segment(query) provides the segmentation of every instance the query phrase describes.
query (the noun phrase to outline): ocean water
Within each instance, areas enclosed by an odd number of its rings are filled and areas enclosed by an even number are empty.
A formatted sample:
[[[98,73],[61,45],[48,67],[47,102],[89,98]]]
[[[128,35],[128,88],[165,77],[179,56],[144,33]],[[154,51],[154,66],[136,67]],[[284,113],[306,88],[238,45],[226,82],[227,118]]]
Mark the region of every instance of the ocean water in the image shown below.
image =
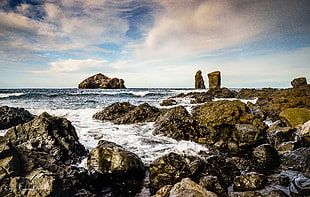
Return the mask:
[[[153,122],[125,125],[116,125],[110,122],[105,122],[92,119],[93,114],[102,110],[103,108],[116,102],[129,102],[134,105],[138,105],[146,102],[152,105],[160,108],[159,103],[164,99],[182,93],[186,93],[194,91],[208,91],[206,90],[182,89],[144,89],[136,88],[134,89],[106,90],[96,89],[92,90],[88,89],[0,89],[0,106],[21,107],[26,109],[35,115],[39,115],[43,112],[47,112],[52,115],[64,117],[71,121],[77,132],[81,143],[90,150],[96,146],[99,140],[106,140],[114,142],[122,146],[127,150],[136,153],[142,159],[145,164],[148,164],[157,158],[170,152],[174,152],[184,154],[194,155],[201,151],[209,152],[206,148],[196,143],[187,141],[178,141],[162,136],[157,136],[151,135],[155,125]],[[190,112],[192,106],[188,99],[177,99],[178,103],[186,107]],[[4,135],[7,130],[0,130],[0,135]],[[83,161],[80,166],[86,167],[86,161]]]

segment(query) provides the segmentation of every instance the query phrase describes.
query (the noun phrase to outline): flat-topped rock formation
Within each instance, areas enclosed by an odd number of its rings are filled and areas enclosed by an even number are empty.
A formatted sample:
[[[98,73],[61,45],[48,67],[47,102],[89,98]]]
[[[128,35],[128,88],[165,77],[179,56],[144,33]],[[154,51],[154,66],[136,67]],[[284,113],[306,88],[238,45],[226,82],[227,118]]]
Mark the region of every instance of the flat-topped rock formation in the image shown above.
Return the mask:
[[[100,73],[97,74],[92,76],[82,81],[78,86],[78,88],[83,89],[126,89],[125,85],[124,84],[124,80],[122,79],[114,78],[110,78]]]
[[[211,89],[216,88],[220,88],[221,86],[221,75],[220,71],[215,71],[213,72],[212,72],[208,74],[209,84],[209,88]]]

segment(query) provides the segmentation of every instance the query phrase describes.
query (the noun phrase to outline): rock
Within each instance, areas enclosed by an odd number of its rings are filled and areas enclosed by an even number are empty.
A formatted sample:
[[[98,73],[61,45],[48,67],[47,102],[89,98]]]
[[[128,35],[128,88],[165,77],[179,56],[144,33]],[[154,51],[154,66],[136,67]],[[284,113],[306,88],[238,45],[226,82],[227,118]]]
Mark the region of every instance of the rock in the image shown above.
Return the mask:
[[[221,182],[217,176],[202,176],[199,181],[199,185],[204,187],[205,188],[209,191],[211,191],[215,193],[219,196],[224,197],[228,196],[226,185],[222,183]]]
[[[310,172],[310,147],[303,147],[299,148],[290,152],[288,152],[282,155],[281,160],[281,168],[286,169],[295,170],[303,172]]]
[[[101,140],[96,147],[91,150],[88,156],[87,163],[88,169],[97,171],[102,174],[110,174],[123,177],[134,177],[134,179],[139,179],[144,178],[145,174],[145,167],[143,163],[139,157],[135,154],[131,152],[127,151],[120,146],[112,142]]]
[[[276,189],[272,190],[270,190],[264,194],[264,197],[289,197],[289,195],[288,195],[284,192],[280,190]]]
[[[307,81],[305,77],[301,77],[299,78],[295,78],[292,82],[291,80],[291,84],[293,87],[294,88],[307,85]]]
[[[291,127],[295,127],[299,125],[303,124],[309,120],[310,120],[310,109],[304,108],[289,108],[284,110],[279,114],[279,115],[282,121],[282,122],[286,123],[287,126]]]
[[[235,125],[236,131],[234,134],[235,139],[238,143],[239,147],[244,146],[249,146],[254,145],[257,143],[260,132],[256,127],[250,124],[237,124]]]
[[[176,183],[171,189],[169,197],[217,197],[217,195],[216,194],[212,192],[207,190],[203,187],[194,182],[189,178],[185,178],[181,180],[181,182]]]
[[[119,103],[118,102],[106,107],[103,111],[95,113],[93,116],[94,119],[111,121],[112,122],[116,124],[130,124],[143,122],[148,121],[155,121],[155,119],[159,116],[160,112],[158,108],[151,106],[147,103],[144,103],[138,106],[131,105],[131,104],[127,102]]]
[[[274,174],[269,176],[268,177],[268,181],[269,185],[279,185],[287,187],[289,185],[290,181],[289,177],[287,175],[281,174]]]
[[[166,99],[168,100],[163,100],[160,104],[160,106],[170,106],[178,104],[177,103],[177,101],[173,99]]]
[[[5,106],[1,106],[0,109],[0,130],[5,129],[7,129],[13,126],[17,126],[16,125],[25,123],[30,121],[35,118],[34,117],[33,115],[23,108],[17,108]]]
[[[247,172],[252,171],[257,169],[257,167],[252,160],[246,159],[247,158],[237,157],[233,157],[231,158],[227,158],[226,160],[235,165],[239,170],[240,171],[245,171]]]
[[[82,156],[86,156],[87,152],[83,145],[78,141],[79,139],[74,127],[72,126],[71,122],[64,118],[57,117],[51,116],[45,112],[30,122],[19,125],[8,130],[5,136],[10,139],[11,143],[15,146],[19,148],[24,149],[31,151],[43,151],[49,154],[57,161],[62,162],[66,164],[72,164],[80,160]]]
[[[195,139],[196,136],[194,127],[193,126],[193,122],[191,119],[190,115],[186,109],[182,106],[178,106],[169,109],[158,117],[155,124],[155,128],[153,132],[154,135],[164,134],[163,135],[179,140],[185,139],[183,140]]]
[[[209,83],[209,87],[210,89],[215,88],[220,88],[221,86],[221,78],[220,71],[215,71],[208,74]]]
[[[236,92],[227,88],[223,87],[224,88],[212,88],[207,91],[207,94],[212,95],[212,97],[217,98],[234,98],[236,94]]]
[[[274,128],[274,130],[268,131],[267,134],[267,138],[270,145],[271,145],[278,150],[281,155],[285,153],[286,152],[279,151],[279,147],[284,143],[289,141],[293,141],[295,137],[294,133],[295,135],[296,130],[290,127],[276,127],[278,128]]]
[[[157,190],[166,185],[173,185],[176,183],[180,181],[184,178],[189,176],[190,172],[189,167],[185,159],[181,156],[175,153],[171,153],[169,154],[164,156],[157,159],[150,164],[149,174],[150,180],[150,187],[151,193],[155,193]]]
[[[267,178],[264,175],[256,173],[257,172],[249,172],[251,173],[246,173],[240,176],[235,177],[234,182],[234,189],[241,191],[254,190],[263,189],[267,182]]]
[[[231,192],[229,193],[229,197],[262,197],[264,196],[260,193],[255,191],[248,191],[244,192]]]
[[[154,197],[168,197],[171,189],[173,186],[171,185],[167,185],[163,187],[158,190],[155,195],[151,196]]]
[[[97,74],[92,76],[82,81],[78,86],[78,88],[83,89],[126,89],[125,85],[124,84],[124,80],[122,79],[114,78],[110,78],[100,73]]]
[[[195,89],[205,89],[204,79],[203,81],[203,79],[201,70],[200,70],[196,72],[195,77]]]
[[[305,122],[302,127],[301,130],[300,135],[304,140],[306,145],[309,146],[310,146],[310,120],[306,122]]]
[[[289,187],[290,193],[293,196],[310,196],[310,177],[307,177],[301,174],[298,174],[300,175],[294,177]]]
[[[252,154],[252,156],[258,167],[261,172],[267,172],[271,170],[275,169],[279,166],[280,162],[280,158],[277,152],[278,151],[268,144],[263,144],[255,148]]]

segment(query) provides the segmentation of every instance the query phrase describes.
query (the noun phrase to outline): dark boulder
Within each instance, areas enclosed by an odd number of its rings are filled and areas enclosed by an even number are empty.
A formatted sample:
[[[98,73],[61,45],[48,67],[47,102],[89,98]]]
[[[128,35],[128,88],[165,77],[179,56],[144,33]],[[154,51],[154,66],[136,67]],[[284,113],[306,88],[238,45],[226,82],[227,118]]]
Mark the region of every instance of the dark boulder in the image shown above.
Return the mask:
[[[223,87],[224,88],[214,88],[210,89],[205,93],[209,95],[210,95],[215,98],[235,98],[236,94],[236,92],[227,88]]]
[[[237,190],[241,191],[256,190],[264,188],[267,182],[267,177],[262,174],[261,174],[254,172],[249,172],[251,173],[246,173],[240,176],[235,177],[234,182],[234,189]]]
[[[100,73],[97,74],[92,76],[82,81],[78,86],[78,88],[85,89],[125,89],[124,80],[122,79],[114,78],[110,78]]]
[[[307,81],[305,77],[301,77],[299,78],[295,78],[295,79],[291,81],[291,86],[292,84],[293,88],[295,88],[307,85]]]
[[[160,104],[160,106],[170,106],[178,104],[177,103],[177,101],[173,99],[165,99],[167,100],[163,100]]]
[[[34,117],[32,114],[23,108],[17,108],[5,106],[1,106],[3,107],[0,107],[0,130],[3,129],[7,129],[13,126],[15,126],[19,124],[22,124],[30,121],[35,118]]]
[[[103,108],[105,109],[93,115],[93,118],[99,120],[105,120],[114,122],[115,121],[119,118],[123,117],[124,115],[128,113],[136,107],[128,102],[121,102],[123,103],[116,102],[107,107]]]
[[[281,166],[283,169],[298,170],[296,171],[306,172],[310,172],[310,147],[302,147],[300,148],[299,148],[290,152],[288,152],[282,155],[281,160]]]
[[[209,83],[209,87],[210,89],[215,88],[220,88],[221,86],[221,75],[220,71],[215,71],[208,74]]]
[[[205,188],[209,191],[211,191],[215,193],[219,196],[223,197],[227,197],[228,195],[228,193],[227,186],[221,182],[217,176],[202,176],[199,181],[199,185],[203,186]]]
[[[273,148],[273,147],[268,144],[264,144],[255,148],[252,154],[252,156],[258,167],[261,172],[267,172],[271,170],[275,169],[279,166],[280,162],[280,158],[276,149]]]
[[[154,135],[158,135],[160,134],[179,140],[188,140],[196,137],[195,130],[193,126],[193,122],[190,115],[186,109],[182,106],[178,106],[169,109],[163,113],[157,118],[154,131],[153,132]]]
[[[195,77],[195,89],[205,89],[204,79],[203,81],[203,79],[201,70],[200,70],[196,72]]]

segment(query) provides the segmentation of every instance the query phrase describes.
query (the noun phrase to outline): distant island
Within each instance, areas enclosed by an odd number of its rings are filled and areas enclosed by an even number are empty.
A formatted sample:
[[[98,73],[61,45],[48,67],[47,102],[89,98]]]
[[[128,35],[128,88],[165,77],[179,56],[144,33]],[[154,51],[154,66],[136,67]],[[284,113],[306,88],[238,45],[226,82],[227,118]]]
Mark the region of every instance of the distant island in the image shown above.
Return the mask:
[[[124,84],[124,80],[122,79],[114,78],[110,78],[102,74],[103,73],[99,73],[97,74],[92,76],[82,81],[78,86],[79,89],[126,89],[125,85]]]

